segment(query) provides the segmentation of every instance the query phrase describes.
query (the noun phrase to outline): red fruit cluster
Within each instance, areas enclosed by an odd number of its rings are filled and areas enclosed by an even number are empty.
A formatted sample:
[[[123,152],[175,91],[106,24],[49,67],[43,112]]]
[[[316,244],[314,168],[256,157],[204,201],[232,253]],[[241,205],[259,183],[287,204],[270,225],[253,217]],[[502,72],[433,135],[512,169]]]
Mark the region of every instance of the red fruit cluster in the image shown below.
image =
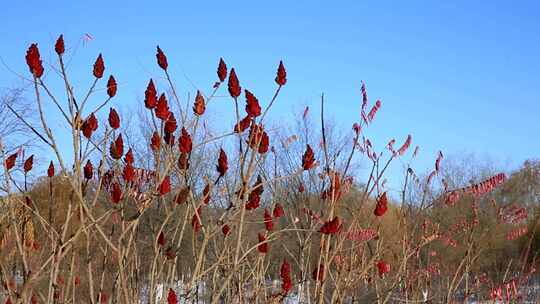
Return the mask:
[[[93,75],[98,79],[102,78],[105,69],[104,62],[102,56],[102,54],[99,54],[94,64],[93,69]]]
[[[282,283],[282,286],[281,286],[283,294],[285,295],[289,293],[293,286],[291,276],[291,269],[290,264],[286,261],[288,260],[284,260],[282,263],[280,271],[280,275]]]
[[[65,51],[65,49],[63,35],[60,35],[57,40],[55,44],[55,50],[58,55],[62,55]]]
[[[114,108],[110,108],[108,119],[109,124],[112,129],[118,129],[120,126],[120,118],[117,112]]]
[[[178,304],[178,301],[177,296],[175,292],[171,287],[168,292],[168,296],[167,298],[168,304]]]
[[[222,232],[224,236],[225,236],[229,235],[230,231],[230,229],[229,225],[226,224],[222,226]]]
[[[157,46],[157,50],[156,57],[158,65],[164,70],[167,70],[168,66],[167,58],[166,57],[162,50],[161,50],[159,46]]]
[[[33,167],[33,160],[34,156],[32,154],[30,157],[26,159],[23,165],[23,169],[25,174],[31,171]]]
[[[315,160],[314,153],[310,145],[308,144],[302,158],[302,166],[304,170],[309,170],[314,167],[315,163]]]
[[[157,104],[157,99],[158,99],[157,95],[157,91],[154,84],[152,79],[150,79],[150,80],[145,91],[145,98],[144,103],[145,101],[145,107],[149,109],[153,109]]]
[[[111,199],[112,203],[117,204],[120,202],[122,194],[122,191],[119,184],[115,182],[111,186]]]
[[[206,184],[203,190],[203,203],[207,205],[210,201],[210,185],[208,184]]]
[[[14,153],[7,157],[4,164],[5,164],[7,171],[8,171],[14,167],[17,157],[17,153]]]
[[[231,97],[236,98],[241,95],[241,88],[234,68],[232,68],[230,72],[228,84],[228,90],[231,96]]]
[[[98,128],[98,123],[97,119],[94,114],[95,113],[91,113],[89,117],[83,121],[81,128],[83,134],[86,138],[90,138],[93,132],[95,132]]]
[[[204,98],[199,90],[198,89],[194,104],[193,109],[194,114],[200,116],[204,114],[206,107]]]
[[[122,157],[123,153],[123,141],[122,136],[123,135],[119,134],[115,141],[112,142],[110,148],[110,154],[113,159],[118,160]]]
[[[235,133],[241,133],[245,131],[251,125],[252,119],[249,115],[247,115],[235,125],[234,130]]]
[[[165,123],[164,128],[165,133],[171,135],[175,132],[178,126],[177,123],[177,121],[173,113],[171,112],[169,116],[169,117]]]
[[[287,80],[286,75],[286,71],[282,61],[280,61],[277,72],[277,77],[276,75],[275,82],[280,86],[282,86],[286,84]]]
[[[51,178],[54,176],[55,172],[55,170],[53,162],[51,161],[49,166],[47,170],[47,175],[50,179]]]
[[[223,59],[221,57],[218,65],[217,74],[220,81],[221,82],[222,82],[226,79],[227,75],[227,67]]]
[[[87,160],[87,162],[84,167],[83,170],[83,172],[85,179],[89,180],[93,178],[93,166],[90,160]]]
[[[158,188],[158,194],[162,196],[170,192],[171,189],[170,178],[169,176],[165,176],[162,181]]]
[[[338,233],[341,229],[342,225],[339,219],[336,215],[333,219],[324,223],[319,230],[320,233],[327,234],[329,235]]]
[[[179,139],[179,149],[181,153],[191,153],[192,149],[192,140],[190,135],[185,128],[182,128],[181,133],[181,135]]]
[[[250,130],[248,143],[250,147],[258,152],[258,153],[263,154],[267,152],[268,152],[269,146],[269,138],[266,132],[262,126],[263,125],[257,125],[253,123],[251,126]]]
[[[256,183],[253,185],[253,189],[250,193],[248,199],[248,201],[245,206],[246,210],[253,210],[258,208],[260,204],[260,197],[263,193],[264,189],[262,185],[262,180],[260,176],[258,176],[257,179]]]
[[[156,117],[157,117],[163,121],[167,120],[170,114],[168,103],[168,102],[164,93],[162,93],[159,98],[157,102],[157,104],[154,110],[155,112]]]
[[[27,51],[26,56],[26,61],[30,71],[36,78],[40,78],[43,74],[44,70],[41,59],[40,58],[39,50],[36,43],[32,44],[31,45]]]
[[[379,217],[384,215],[386,212],[388,208],[388,201],[387,196],[385,191],[383,194],[379,196],[376,203],[376,207],[374,211],[374,215]]]
[[[246,90],[245,91],[246,103],[245,110],[247,114],[247,116],[251,118],[257,117],[262,114],[261,113],[261,108],[259,104],[258,100],[250,91]]]
[[[376,263],[376,265],[377,269],[380,276],[382,276],[385,274],[390,272],[390,264],[385,262],[386,261],[380,260]]]
[[[278,218],[284,215],[284,211],[282,205],[278,203],[277,202],[273,210],[273,216],[276,218]]]
[[[128,162],[125,164],[122,174],[122,178],[123,178],[125,182],[133,182],[135,177],[135,170],[132,164]]]
[[[152,136],[150,146],[152,150],[152,151],[156,152],[159,151],[160,147],[161,139],[159,135],[155,130]]]
[[[249,194],[248,201],[245,206],[246,210],[253,210],[259,207],[260,203],[260,195],[258,192],[254,191],[253,191]]]
[[[158,236],[157,242],[160,246],[164,247],[166,243],[166,239],[164,234],[163,231],[161,231]]]
[[[133,164],[134,162],[134,158],[133,153],[131,148],[129,148],[128,151],[125,156],[124,159],[126,163]]]
[[[107,85],[107,93],[110,98],[114,97],[116,95],[117,89],[117,84],[115,78],[111,75],[108,80]]]
[[[216,169],[218,172],[220,177],[224,175],[228,169],[228,165],[227,156],[223,149],[220,149],[220,151],[218,159],[218,166],[217,164]]]

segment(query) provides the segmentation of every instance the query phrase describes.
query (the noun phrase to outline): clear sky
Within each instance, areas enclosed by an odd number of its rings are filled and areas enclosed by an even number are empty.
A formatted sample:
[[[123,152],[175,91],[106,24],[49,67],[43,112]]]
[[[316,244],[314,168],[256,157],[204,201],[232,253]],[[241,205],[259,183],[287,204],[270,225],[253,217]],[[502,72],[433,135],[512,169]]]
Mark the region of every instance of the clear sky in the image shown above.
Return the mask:
[[[451,154],[468,151],[518,165],[526,159],[538,157],[540,126],[538,120],[540,112],[540,4],[536,1],[363,1],[99,1],[7,1],[0,11],[0,56],[12,70],[28,76],[23,56],[30,43],[38,41],[44,60],[51,59],[55,38],[63,32],[68,47],[78,48],[72,66],[75,86],[87,88],[91,80],[91,65],[99,52],[103,53],[108,73],[113,73],[120,84],[118,97],[113,105],[119,108],[131,106],[143,92],[149,77],[160,75],[155,60],[155,47],[158,43],[168,55],[171,70],[183,95],[194,92],[194,86],[208,91],[215,78],[215,69],[220,56],[230,65],[236,67],[242,85],[253,90],[263,103],[269,99],[275,87],[273,81],[278,61],[284,60],[288,73],[288,83],[276,105],[272,119],[290,118],[291,109],[300,112],[306,104],[313,109],[318,108],[320,92],[325,92],[329,115],[346,129],[359,120],[360,82],[365,79],[371,101],[382,99],[382,108],[369,133],[380,149],[393,137],[400,144],[410,132],[413,136],[413,145],[420,144],[422,153],[421,165],[431,166],[438,150]],[[6,87],[18,84],[18,77],[3,66],[0,70],[0,86]],[[84,46],[78,42],[86,32],[95,38]]]

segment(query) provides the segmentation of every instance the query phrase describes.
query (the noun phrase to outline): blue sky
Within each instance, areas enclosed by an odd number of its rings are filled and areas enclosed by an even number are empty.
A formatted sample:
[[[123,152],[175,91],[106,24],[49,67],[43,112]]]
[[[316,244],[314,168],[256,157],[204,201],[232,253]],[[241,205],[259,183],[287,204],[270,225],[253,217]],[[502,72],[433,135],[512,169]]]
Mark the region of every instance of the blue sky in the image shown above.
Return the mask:
[[[252,90],[262,100],[269,100],[274,88],[273,78],[279,60],[284,60],[288,73],[288,83],[275,108],[272,119],[290,118],[291,109],[300,112],[306,104],[313,109],[318,108],[320,93],[325,92],[329,116],[346,129],[359,120],[360,82],[365,79],[371,101],[382,99],[382,109],[368,133],[381,148],[393,137],[400,144],[410,132],[413,136],[413,145],[421,145],[421,166],[430,167],[439,149],[448,154],[472,152],[519,166],[525,159],[538,157],[540,126],[538,122],[540,111],[540,3],[533,1],[470,1],[161,1],[157,4],[149,1],[57,1],[9,1],[0,12],[1,57],[13,71],[27,75],[24,54],[30,43],[38,41],[44,60],[51,60],[55,38],[63,32],[68,48],[78,46],[71,66],[75,88],[87,88],[91,80],[91,65],[99,52],[103,53],[108,73],[113,73],[120,84],[119,94],[113,105],[124,110],[134,105],[143,92],[149,77],[158,77],[159,71],[155,64],[155,47],[158,43],[168,55],[171,71],[183,95],[194,92],[194,85],[207,91],[215,79],[215,70],[219,56],[236,68],[242,85]],[[0,76],[0,87],[16,86],[21,81],[2,65]],[[79,43],[81,36],[89,32],[95,39],[85,46]]]

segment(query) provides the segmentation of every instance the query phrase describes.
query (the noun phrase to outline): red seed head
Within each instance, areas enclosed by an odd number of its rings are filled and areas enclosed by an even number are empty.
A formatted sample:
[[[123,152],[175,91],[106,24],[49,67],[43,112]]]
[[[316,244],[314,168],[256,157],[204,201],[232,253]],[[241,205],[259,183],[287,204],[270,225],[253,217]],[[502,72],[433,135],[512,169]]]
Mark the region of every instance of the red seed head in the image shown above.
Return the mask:
[[[330,221],[325,222],[318,231],[324,234],[334,234],[338,233],[341,229],[342,226],[340,221],[338,217],[336,216]]]
[[[58,55],[62,55],[65,51],[65,49],[63,35],[60,35],[57,40],[55,44],[55,50]]]
[[[203,203],[207,205],[210,201],[210,184],[206,184],[203,190]]]
[[[306,148],[306,150],[302,158],[302,166],[304,170],[309,170],[314,167],[315,163],[315,160],[314,153],[310,145],[308,144]]]
[[[134,158],[133,153],[131,148],[129,148],[127,153],[126,153],[124,158],[125,162],[129,164],[133,164],[134,162]]]
[[[51,161],[47,171],[47,176],[50,178],[54,176],[55,172],[55,170],[53,162]]]
[[[284,215],[284,210],[281,204],[277,203],[276,204],[273,211],[273,216],[276,218],[278,218]]]
[[[163,247],[166,243],[166,239],[164,234],[162,230],[158,236],[158,237],[157,241],[159,245]]]
[[[228,90],[231,96],[231,97],[236,98],[241,95],[241,88],[234,68],[232,68],[230,72],[228,84]]]
[[[389,264],[382,260],[379,260],[376,265],[378,270],[379,275],[382,276],[387,273],[390,272],[390,264]]]
[[[287,81],[286,76],[286,71],[282,61],[281,60],[277,71],[277,75],[275,79],[276,83],[280,86],[281,86],[285,85]]]
[[[170,192],[171,188],[170,182],[170,178],[169,176],[165,176],[163,180],[159,186],[158,189],[159,194],[162,196]]]
[[[94,64],[93,69],[93,75],[97,78],[99,79],[103,77],[103,74],[105,69],[104,62],[102,56],[102,54],[99,54]]]
[[[167,100],[165,94],[162,93],[159,98],[157,102],[157,104],[155,108],[155,116],[162,120],[167,120],[170,114],[170,113]]]
[[[384,215],[386,212],[388,208],[387,206],[388,202],[386,192],[384,192],[377,200],[376,207],[374,211],[374,215],[379,217]]]
[[[25,174],[32,170],[33,166],[33,155],[30,156],[30,157],[26,159],[23,165],[24,172]]]
[[[185,128],[182,128],[181,133],[181,135],[179,139],[179,148],[180,152],[185,153],[190,153],[192,150],[192,140],[190,135]]]
[[[114,97],[116,95],[117,89],[117,84],[115,78],[111,75],[108,80],[107,85],[107,93],[110,98]]]
[[[93,166],[90,160],[87,160],[87,162],[83,169],[84,177],[88,180],[93,178]]]
[[[257,191],[253,191],[249,194],[248,201],[245,206],[246,210],[253,210],[259,207],[260,203],[260,193]]]
[[[111,157],[116,160],[120,159],[122,157],[123,153],[123,141],[122,136],[123,135],[119,134],[115,141],[111,144],[110,151]]]
[[[167,300],[168,302],[168,304],[178,304],[178,301],[177,296],[175,292],[172,288],[169,288]]]
[[[160,148],[161,139],[158,133],[155,131],[152,136],[151,140],[151,144],[150,145],[152,150],[154,151],[158,151]]]
[[[157,92],[154,84],[152,79],[151,78],[148,84],[145,93],[145,107],[149,109],[153,109],[157,104]]]
[[[133,182],[133,181],[135,177],[135,170],[131,163],[127,163],[124,168],[122,174],[122,178],[127,182]]]
[[[158,65],[164,70],[167,70],[168,66],[167,58],[166,57],[162,50],[161,50],[159,46],[157,46],[157,51],[156,56]]]
[[[216,168],[219,174],[219,176],[223,176],[226,172],[228,169],[228,165],[227,156],[224,150],[222,149],[220,149],[220,151],[218,159],[218,164]]]
[[[243,118],[240,122],[235,125],[234,130],[235,133],[241,133],[245,131],[251,124],[252,119],[248,114],[247,116]]]
[[[284,260],[281,265],[280,274],[282,282],[282,291],[284,295],[288,294],[288,292],[292,289],[291,268],[287,260]]]
[[[199,116],[204,114],[206,108],[205,103],[204,97],[202,95],[198,89],[194,104],[193,109],[195,115],[199,115]]]
[[[226,79],[227,75],[227,67],[225,63],[221,57],[218,65],[217,74],[220,81],[221,82],[222,82]]]
[[[110,127],[114,129],[118,129],[120,126],[120,119],[118,114],[114,108],[110,108],[109,117],[108,115],[108,120]]]
[[[117,204],[120,202],[122,194],[122,191],[120,186],[118,183],[114,182],[111,186],[111,201],[113,204]]]
[[[164,131],[167,133],[174,133],[176,130],[178,126],[177,127],[177,122],[173,113],[171,112],[169,116],[169,117],[165,123],[164,127]]]
[[[261,140],[258,149],[258,153],[263,154],[268,152],[269,146],[269,138],[266,132],[264,130],[261,135]]]
[[[258,100],[250,91],[246,90],[245,91],[246,100],[246,104],[245,108],[246,112],[249,117],[256,117],[260,115],[261,115],[261,108],[259,104]]]
[[[230,229],[229,225],[226,224],[222,226],[222,232],[224,236],[225,236],[229,235],[230,231]]]
[[[81,127],[83,134],[86,138],[90,138],[91,137],[92,133],[98,129],[98,123],[97,119],[94,114],[95,113],[91,113],[91,114],[83,123]]]
[[[26,61],[30,71],[36,78],[40,78],[43,74],[44,70],[42,63],[40,59],[39,49],[38,48],[36,43],[32,44],[31,45],[27,51],[26,56]]]

